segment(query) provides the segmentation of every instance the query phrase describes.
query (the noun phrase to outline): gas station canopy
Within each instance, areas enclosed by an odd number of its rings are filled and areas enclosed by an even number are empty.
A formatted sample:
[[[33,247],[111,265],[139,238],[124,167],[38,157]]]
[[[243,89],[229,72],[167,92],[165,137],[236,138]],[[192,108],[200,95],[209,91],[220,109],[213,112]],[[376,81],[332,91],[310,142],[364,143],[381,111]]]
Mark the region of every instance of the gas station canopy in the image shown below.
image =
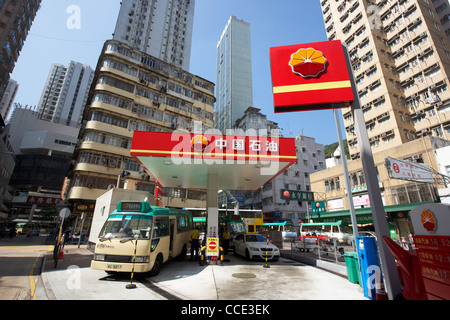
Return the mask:
[[[254,136],[241,136],[187,133],[145,132],[135,131],[130,154],[161,187],[193,189],[207,189],[208,174],[217,175],[220,188],[227,190],[257,190],[273,179],[296,161],[295,142],[293,138]]]

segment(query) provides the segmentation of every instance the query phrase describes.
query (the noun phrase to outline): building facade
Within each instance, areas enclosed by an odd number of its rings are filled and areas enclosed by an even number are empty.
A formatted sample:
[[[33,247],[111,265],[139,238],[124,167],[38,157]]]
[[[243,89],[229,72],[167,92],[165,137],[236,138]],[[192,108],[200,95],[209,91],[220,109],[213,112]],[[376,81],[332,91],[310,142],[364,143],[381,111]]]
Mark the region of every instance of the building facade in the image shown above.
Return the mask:
[[[9,79],[24,43],[33,21],[40,6],[41,0],[0,0],[0,85],[0,99],[1,99],[8,84]]]
[[[132,47],[189,72],[192,35],[195,4],[195,0],[150,0],[146,1],[138,0],[122,0],[121,5],[113,39],[120,41]]]
[[[41,119],[70,126],[80,127],[84,109],[86,104],[91,84],[94,76],[94,72],[88,65],[84,65],[78,62],[71,61],[68,66],[57,64],[52,64],[50,71],[41,96],[38,107],[38,112]]]
[[[413,233],[408,213],[412,209],[422,203],[439,201],[438,194],[438,189],[445,187],[442,176],[433,174],[436,183],[422,183],[409,180],[397,179],[392,178],[386,165],[386,158],[390,157],[395,159],[408,161],[412,163],[422,163],[431,167],[434,172],[439,172],[439,164],[436,157],[436,151],[449,146],[450,141],[429,135],[403,144],[394,148],[378,151],[373,153],[382,200],[385,207],[386,217],[396,228],[399,237],[405,237],[408,241],[408,234]],[[350,218],[348,199],[342,165],[337,166],[311,174],[311,187],[313,191],[324,195],[323,199],[326,203],[326,212],[319,217],[315,214],[314,218],[324,221],[332,221],[343,220],[349,222]],[[370,208],[370,201],[365,180],[361,159],[347,161],[353,201],[359,227],[363,230],[373,230],[373,223]]]
[[[215,127],[222,132],[233,127],[236,121],[243,116],[248,107],[253,106],[252,83],[251,49],[250,38],[250,25],[244,21],[231,16],[222,34],[217,46],[216,69],[216,97],[217,101],[215,105]]]
[[[13,79],[9,79],[8,84],[2,98],[0,100],[0,113],[5,121],[6,119],[7,121],[7,117],[10,111],[16,95],[19,87],[18,83],[14,80]]]
[[[201,122],[203,130],[213,128],[214,120],[213,105],[215,101],[214,94],[214,84],[202,78],[191,74],[186,71],[115,40],[110,40],[105,43],[97,65],[94,79],[79,136],[78,144],[74,154],[75,166],[69,177],[71,181],[67,199],[72,202],[83,201],[93,202],[109,188],[124,185],[125,180],[133,181],[136,189],[154,193],[156,185],[134,160],[130,155],[131,143],[134,131],[148,131],[171,132],[176,129],[193,130],[194,121]],[[206,192],[197,190],[168,189],[163,192],[165,205],[176,207],[198,207],[205,204]]]
[[[10,203],[11,211],[9,219],[15,222],[43,222],[41,212],[53,213],[48,218],[47,223],[52,224],[58,212],[59,201],[64,180],[68,173],[74,150],[76,145],[79,129],[61,124],[40,119],[39,113],[31,109],[15,107],[8,125],[9,129],[9,141],[12,151],[15,155],[15,166],[9,184],[10,191],[13,195]]]
[[[368,1],[364,0],[344,1],[321,0],[325,26],[329,40],[339,39],[348,46],[370,143],[374,152],[389,149],[430,134],[445,139],[450,139],[450,92],[448,88],[450,68],[450,58],[449,39],[433,4],[439,2],[430,0]],[[342,110],[351,159],[356,159],[360,157],[354,125],[350,107]]]

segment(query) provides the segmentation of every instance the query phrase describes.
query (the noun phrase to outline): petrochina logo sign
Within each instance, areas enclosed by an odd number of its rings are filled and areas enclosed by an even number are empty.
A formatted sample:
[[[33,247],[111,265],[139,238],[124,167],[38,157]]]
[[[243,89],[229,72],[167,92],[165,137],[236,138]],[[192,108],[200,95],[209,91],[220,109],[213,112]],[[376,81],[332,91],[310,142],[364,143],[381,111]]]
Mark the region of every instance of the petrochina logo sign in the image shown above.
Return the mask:
[[[432,212],[428,210],[423,210],[420,217],[421,218],[421,222],[423,226],[428,232],[432,232],[435,231],[436,227],[436,220]]]
[[[191,144],[194,150],[198,152],[202,152],[209,144],[209,142],[207,138],[202,135],[196,135],[192,138],[191,143]]]
[[[339,40],[330,41],[270,48],[270,55],[274,104],[275,113],[348,107],[354,98],[343,47]]]
[[[322,52],[314,49],[315,48],[309,48],[307,49],[300,49],[296,52],[291,55],[291,60],[288,62],[292,69],[292,72],[304,78],[315,77],[326,70],[327,63],[327,59],[324,57]]]

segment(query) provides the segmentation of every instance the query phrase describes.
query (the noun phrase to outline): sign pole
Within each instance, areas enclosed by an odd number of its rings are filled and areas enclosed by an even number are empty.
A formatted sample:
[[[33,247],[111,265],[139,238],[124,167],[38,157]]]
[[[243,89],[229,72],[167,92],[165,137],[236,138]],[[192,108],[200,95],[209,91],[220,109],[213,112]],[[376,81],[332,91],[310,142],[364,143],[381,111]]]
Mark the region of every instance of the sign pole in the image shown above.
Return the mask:
[[[352,225],[353,233],[355,240],[358,235],[358,229],[356,216],[353,199],[349,177],[349,174],[347,164],[347,160],[343,144],[341,129],[337,109],[333,109],[335,120],[339,142],[339,146],[341,150],[342,163],[343,167],[344,174],[344,178],[346,186],[348,200],[349,206]]]
[[[383,236],[390,237],[388,225],[386,220],[384,206],[382,202],[381,193],[379,187],[376,170],[370,145],[366,129],[365,122],[359,99],[351,63],[347,48],[343,44],[343,48],[347,66],[348,72],[352,86],[353,94],[355,99],[351,104],[351,109],[355,123],[355,128],[367,187],[375,230],[376,234],[383,273],[389,298],[392,300],[401,295],[402,290],[394,257],[386,245],[383,240]]]

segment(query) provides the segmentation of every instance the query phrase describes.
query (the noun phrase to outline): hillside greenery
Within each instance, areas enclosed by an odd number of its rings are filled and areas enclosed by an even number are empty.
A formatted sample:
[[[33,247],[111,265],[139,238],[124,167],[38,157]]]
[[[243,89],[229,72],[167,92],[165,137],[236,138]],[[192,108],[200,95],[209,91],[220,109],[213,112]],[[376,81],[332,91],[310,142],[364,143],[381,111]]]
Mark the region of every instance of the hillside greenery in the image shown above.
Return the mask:
[[[325,158],[329,158],[333,157],[333,154],[338,147],[340,143],[336,142],[328,145],[326,145],[324,146]],[[347,139],[343,140],[345,152],[347,159],[350,159],[349,153]]]

